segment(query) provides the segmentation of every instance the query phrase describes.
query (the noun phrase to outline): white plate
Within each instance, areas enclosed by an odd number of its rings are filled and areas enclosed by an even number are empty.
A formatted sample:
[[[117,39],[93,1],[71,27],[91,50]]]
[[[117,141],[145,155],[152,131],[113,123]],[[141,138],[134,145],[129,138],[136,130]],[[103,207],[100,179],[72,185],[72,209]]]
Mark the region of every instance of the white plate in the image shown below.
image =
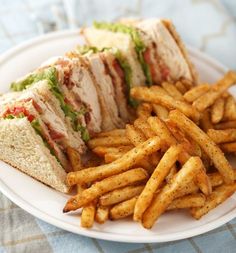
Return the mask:
[[[69,196],[64,195],[42,184],[4,163],[0,161],[0,189],[6,196],[23,209],[35,216],[49,223],[61,228],[78,234],[101,239],[116,241],[141,243],[142,242],[162,242],[183,239],[204,233],[220,226],[236,217],[236,194],[199,221],[195,221],[187,212],[171,212],[164,214],[150,231],[143,228],[137,223],[133,222],[129,219],[115,222],[110,221],[102,225],[95,224],[93,228],[89,230],[79,227],[80,221],[78,215],[72,214],[63,214],[62,209]],[[58,32],[35,39],[21,45],[9,51],[0,58],[0,79],[1,81],[0,92],[6,92],[11,81],[35,68],[50,57],[60,55],[69,50],[82,41],[78,31],[68,31]],[[213,82],[222,76],[226,70],[226,68],[212,59],[194,49],[190,48],[190,54],[193,61],[201,75],[203,81]]]

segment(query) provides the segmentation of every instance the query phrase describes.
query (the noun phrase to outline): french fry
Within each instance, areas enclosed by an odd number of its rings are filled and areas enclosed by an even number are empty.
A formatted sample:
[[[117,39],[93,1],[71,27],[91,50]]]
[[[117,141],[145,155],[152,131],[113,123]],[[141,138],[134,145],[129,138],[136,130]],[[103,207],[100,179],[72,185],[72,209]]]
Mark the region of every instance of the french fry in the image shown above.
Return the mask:
[[[182,146],[180,145],[174,145],[176,146],[171,146],[166,152],[162,158],[151,176],[146,184],[144,189],[140,195],[135,206],[134,215],[134,220],[137,221],[141,221],[142,217],[143,214],[150,204],[153,198],[155,193],[160,186],[161,184],[169,173],[171,169],[174,165],[177,160],[179,155],[182,150]]]
[[[207,130],[210,129],[214,128],[212,123],[211,120],[210,116],[210,112],[209,110],[205,110],[202,114],[200,120],[200,126],[203,131],[205,132],[209,131]]]
[[[108,192],[116,189],[122,187],[129,185],[133,183],[141,181],[147,178],[148,177],[147,173],[144,169],[138,168],[136,169],[132,169],[123,173],[106,178],[94,184],[89,188],[85,190],[80,194],[78,194],[70,199],[69,200],[63,210],[63,212],[67,212],[71,211],[76,210],[81,207],[86,205],[95,199],[99,198],[99,197]]]
[[[212,106],[211,111],[211,121],[213,124],[217,124],[218,123],[223,119],[224,111],[224,107],[225,103],[223,98],[219,97],[221,98],[218,98]]]
[[[223,202],[233,194],[236,190],[236,183],[229,185],[222,185],[214,189],[214,190],[210,196],[207,199],[204,205],[205,206],[193,208],[190,209],[191,214],[195,219],[199,219],[217,206]]]
[[[120,203],[111,208],[110,213],[110,219],[113,220],[121,219],[129,216],[133,214],[134,210],[134,207],[138,197],[136,196],[130,199]]]
[[[128,147],[128,145],[126,146],[110,147],[103,146],[99,146],[93,149],[92,151],[99,156],[103,157],[105,154],[110,153],[125,153],[132,149],[134,147],[130,145]]]
[[[214,126],[215,129],[220,130],[222,129],[223,131],[223,129],[236,128],[236,120],[232,120],[234,121],[228,121],[220,123],[219,123],[215,125]]]
[[[139,118],[138,119],[134,121],[134,124],[135,128],[139,129],[145,136],[146,138],[150,138],[156,136],[156,135],[150,127],[148,123],[147,124],[147,119],[143,119]]]
[[[193,89],[193,84],[190,80],[183,78],[181,78],[180,82],[184,85],[187,91],[191,89],[192,87]]]
[[[233,143],[225,143],[220,145],[220,148],[224,151],[222,152],[229,153],[235,153],[236,151],[236,142],[231,142]]]
[[[182,93],[178,90],[174,84],[166,82],[162,82],[161,85],[169,95],[178,100],[183,100],[183,96]],[[149,116],[151,116],[150,114]]]
[[[209,178],[206,173],[204,169],[204,165],[203,164],[203,168],[199,169],[199,171],[197,175],[196,176],[195,180],[194,180],[196,184],[203,193],[203,194],[207,196],[211,194],[212,192],[212,186]]]
[[[115,153],[109,153],[105,154],[104,159],[105,163],[108,164],[113,162],[117,160],[122,157],[125,153],[121,152],[117,152]]]
[[[80,156],[80,154],[75,149],[71,147],[67,147],[67,154],[72,167],[73,171],[77,171],[82,169],[81,161]]]
[[[182,209],[197,207],[201,207],[205,204],[206,198],[203,194],[199,193],[195,193],[197,194],[192,194],[188,195],[178,198],[174,199],[168,207],[167,210]]]
[[[148,102],[153,103],[159,104],[166,107],[171,110],[172,109],[178,109],[186,115],[195,121],[199,121],[200,116],[199,112],[193,107],[189,104],[183,101],[176,100],[170,96],[163,93],[157,92],[153,89],[146,87],[135,87],[131,89],[131,96],[137,99]]]
[[[152,110],[152,105],[148,103],[142,103],[138,106],[137,111],[137,115],[139,118],[146,119],[151,116]]]
[[[202,95],[208,91],[209,91],[210,87],[208,84],[201,84],[203,85],[199,85],[191,89],[185,93],[183,97],[184,97],[184,98],[187,102],[191,103]]]
[[[171,111],[169,116],[171,121],[175,122],[179,128],[180,128],[194,140],[195,140],[210,158],[213,162],[216,168],[222,175],[226,184],[227,182],[228,184],[233,183],[233,170],[231,166],[218,146],[211,140],[209,136],[205,133],[193,122],[189,119],[182,113],[176,110],[175,111]]]
[[[152,104],[153,110],[158,117],[163,120],[167,119],[168,117],[169,112],[167,108],[161,105],[157,104]]]
[[[187,88],[185,86],[182,82],[179,81],[175,83],[176,88],[183,94],[185,94],[187,92]]]
[[[104,222],[107,221],[109,217],[109,207],[99,206],[98,207],[96,211],[95,217],[95,221],[99,223],[100,224],[106,223]]]
[[[232,120],[236,120],[236,106],[235,101],[233,97],[233,96],[229,95],[231,96],[228,96],[225,102],[224,114],[223,119],[224,117],[224,121]]]
[[[132,198],[140,194],[144,188],[144,185],[139,185],[135,186],[127,186],[123,188],[117,189],[104,195],[100,197],[99,202],[100,205],[104,206],[108,206],[116,204],[121,202]]]
[[[81,226],[85,228],[91,228],[93,225],[95,216],[96,208],[96,201],[92,201],[92,202],[88,204],[83,208],[81,216]]]
[[[87,142],[89,143],[87,143],[91,150],[97,147],[102,146],[115,147],[125,145],[130,145],[130,143],[126,136],[110,136],[106,137],[101,137],[92,139]]]
[[[153,200],[151,204],[146,210],[143,215],[142,221],[142,225],[146,228],[150,229],[158,218],[168,207],[171,203],[177,196],[178,192],[186,185],[187,185],[192,182],[199,170],[203,165],[200,158],[198,157],[191,157],[184,165],[176,175],[173,179],[170,184],[167,184]]]
[[[219,144],[221,143],[232,142],[236,141],[236,129],[231,129],[219,130],[209,129],[207,132],[208,136],[216,143]]]
[[[112,130],[104,132],[99,133],[95,136],[98,138],[102,137],[117,136],[125,136],[125,129],[116,129]]]
[[[71,172],[67,174],[67,181],[68,185],[73,185],[79,183],[86,183],[95,181],[100,180],[106,177],[110,176],[126,171],[140,162],[144,158],[159,150],[161,146],[161,142],[160,138],[156,136],[156,137],[151,138],[129,151],[124,155],[120,158],[113,162],[109,164],[101,165],[97,167],[93,167],[89,168],[76,172]]]
[[[236,83],[236,73],[232,71],[230,71],[225,74],[225,76],[219,81],[218,81],[216,85],[212,86],[210,90],[209,91],[198,98],[193,102],[193,106],[199,111],[202,112],[207,108],[211,106],[221,95],[223,93],[231,86]]]
[[[165,179],[168,184],[172,179],[173,179],[177,172],[177,169],[175,164],[174,166],[171,167],[173,168],[171,168],[169,173],[166,177]]]

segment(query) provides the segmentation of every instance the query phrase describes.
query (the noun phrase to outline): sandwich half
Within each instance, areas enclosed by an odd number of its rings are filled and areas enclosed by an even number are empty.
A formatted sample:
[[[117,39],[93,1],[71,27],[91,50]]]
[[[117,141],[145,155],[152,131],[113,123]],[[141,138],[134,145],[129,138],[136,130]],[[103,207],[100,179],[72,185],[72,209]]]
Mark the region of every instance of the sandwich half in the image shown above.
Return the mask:
[[[116,23],[95,22],[93,27],[85,28],[81,32],[90,46],[96,46],[100,48],[110,47],[114,47],[118,48],[129,63],[132,69],[133,74],[132,79],[132,86],[143,85],[146,83],[147,85],[158,84],[164,81],[177,81],[183,78],[188,80],[195,84],[197,81],[197,77],[196,72],[190,60],[189,60],[187,52],[180,38],[171,22],[167,20],[153,19],[148,19],[144,20],[135,20]]]

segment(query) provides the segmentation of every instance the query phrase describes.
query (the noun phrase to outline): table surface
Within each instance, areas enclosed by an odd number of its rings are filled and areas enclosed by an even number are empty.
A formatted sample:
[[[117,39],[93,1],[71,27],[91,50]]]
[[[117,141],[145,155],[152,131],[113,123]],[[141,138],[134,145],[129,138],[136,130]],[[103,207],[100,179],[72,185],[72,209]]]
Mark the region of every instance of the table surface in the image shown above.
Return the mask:
[[[214,57],[230,68],[236,69],[236,48],[235,44],[236,38],[236,1],[230,0],[184,0],[180,1],[172,0],[161,1],[141,0],[121,0],[117,1],[103,0],[32,0],[0,0],[0,49],[1,53],[25,40],[46,32],[91,24],[93,20],[115,20],[122,17],[164,17],[172,19],[183,39],[188,44],[196,47]],[[90,252],[110,252],[114,253],[123,252],[129,253],[148,252],[205,252],[235,252],[236,242],[236,219],[215,230],[205,234],[188,239],[175,242],[151,244],[117,243],[88,238],[70,233],[50,225],[30,215],[14,204],[0,193],[0,253],[5,252]]]

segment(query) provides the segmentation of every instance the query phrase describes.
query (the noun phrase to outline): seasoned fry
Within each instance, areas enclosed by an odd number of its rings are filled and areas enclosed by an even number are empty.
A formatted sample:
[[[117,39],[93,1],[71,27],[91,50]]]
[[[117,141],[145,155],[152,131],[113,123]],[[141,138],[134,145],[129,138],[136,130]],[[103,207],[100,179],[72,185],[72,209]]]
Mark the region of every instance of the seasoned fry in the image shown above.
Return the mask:
[[[209,131],[207,130],[210,129],[214,128],[212,123],[211,120],[210,116],[210,112],[209,110],[205,110],[202,114],[200,121],[200,126],[203,131],[205,132]]]
[[[136,196],[140,194],[144,188],[144,185],[140,185],[136,186],[127,186],[123,188],[117,189],[104,195],[100,197],[99,202],[100,205],[104,206],[108,206],[116,204],[129,199]]]
[[[218,81],[216,85],[212,86],[210,90],[206,93],[201,96],[193,102],[193,106],[199,111],[202,112],[207,108],[211,106],[221,95],[224,92],[231,86],[236,83],[236,73],[232,71],[230,71],[225,74],[225,76],[219,81]]]
[[[99,133],[95,136],[98,138],[102,137],[117,136],[125,136],[125,129],[116,129],[112,130],[104,132]]]
[[[122,157],[125,153],[123,152],[118,152],[114,153],[109,153],[105,154],[104,159],[105,163],[107,164],[113,162]]]
[[[182,82],[179,81],[175,83],[176,88],[183,94],[185,94],[187,92],[187,88],[185,86]]]
[[[132,149],[134,147],[130,145],[128,147],[128,145],[126,146],[110,147],[103,146],[99,146],[93,149],[92,151],[99,156],[103,157],[105,154],[110,153],[125,153]]]
[[[114,190],[118,188],[126,186],[136,182],[141,181],[147,178],[147,173],[144,169],[138,168],[137,169],[133,169],[122,173],[117,175],[112,176],[104,179],[94,184],[89,188],[85,190],[80,194],[78,194],[70,199],[69,200],[63,210],[63,212],[67,212],[78,209],[79,208],[86,205],[95,199],[110,191]]]
[[[223,129],[236,128],[236,120],[232,120],[234,121],[229,121],[220,123],[215,125],[214,128],[218,130],[222,129],[223,131]]]
[[[95,138],[88,141],[88,143],[87,143],[90,148],[93,149],[97,147],[102,146],[115,147],[125,145],[130,145],[130,141],[125,137],[127,136],[109,136],[107,137]]]
[[[156,104],[152,104],[153,110],[158,117],[163,120],[167,119],[168,117],[169,112],[166,107],[165,107],[161,105]]]
[[[198,157],[191,157],[184,165],[180,171],[179,171],[171,182],[171,183],[166,185],[154,199],[151,204],[143,214],[142,223],[145,228],[151,228],[160,215],[166,210],[171,203],[177,196],[178,192],[186,185],[187,185],[192,182],[199,170],[203,165],[200,158]]]
[[[142,103],[138,106],[137,111],[137,115],[139,118],[146,119],[151,116],[152,110],[152,105],[148,103]]]
[[[156,135],[150,127],[148,123],[147,124],[147,119],[143,119],[139,118],[138,119],[134,121],[134,124],[135,128],[139,129],[145,136],[146,138],[150,138],[156,136]]]
[[[191,103],[202,95],[208,91],[209,91],[210,87],[208,84],[201,84],[203,85],[199,85],[186,92],[183,97],[184,97],[184,98],[187,102]]]
[[[223,117],[225,121],[230,120],[236,120],[236,106],[235,101],[233,97],[233,96],[229,95],[231,96],[228,96],[225,102],[225,106],[224,115]]]
[[[205,204],[206,198],[203,194],[199,193],[195,193],[197,194],[192,194],[188,195],[178,198],[174,199],[168,207],[167,210],[181,209],[197,207],[201,207]]]
[[[185,87],[187,91],[191,89],[191,87],[192,89],[194,84],[189,80],[184,78],[181,78],[180,82],[181,80],[181,82]]]
[[[144,189],[140,195],[135,206],[134,215],[134,220],[139,221],[141,221],[142,217],[143,214],[150,204],[153,198],[156,191],[169,173],[171,169],[174,165],[177,160],[179,155],[182,150],[182,146],[180,145],[174,145],[176,146],[171,146],[166,152],[162,158],[151,176],[146,184]]]
[[[233,194],[236,190],[236,183],[229,185],[222,185],[214,189],[214,190],[210,196],[207,199],[204,206],[195,208],[191,208],[191,214],[195,219],[199,219],[217,206],[223,202]]]
[[[178,100],[183,100],[183,96],[181,92],[178,90],[174,84],[166,82],[164,82],[161,84],[162,86],[169,95]]]
[[[111,208],[110,212],[110,216],[111,220],[115,220],[124,218],[129,216],[133,214],[134,210],[134,207],[138,197],[136,196],[130,199],[120,203],[116,205],[112,208]]]
[[[107,221],[109,217],[109,207],[99,206],[96,211],[95,217],[95,221],[99,223],[100,224],[101,224],[105,223],[106,219]]]
[[[173,179],[177,172],[176,164],[175,166],[174,164],[170,170],[169,174],[167,175],[165,179],[168,184],[172,179]]]
[[[236,129],[231,129],[219,130],[209,129],[207,132],[208,136],[216,143],[219,144],[221,143],[232,142],[236,141]]]
[[[80,156],[80,155],[75,149],[71,147],[67,147],[67,154],[70,162],[72,166],[73,171],[77,171],[82,169],[81,161]]]
[[[235,153],[236,151],[236,142],[231,142],[233,143],[225,143],[220,145],[220,148],[224,151],[222,152],[229,153]]]
[[[91,228],[93,226],[94,220],[96,209],[96,201],[92,201],[92,202],[88,204],[83,208],[81,216],[81,226],[85,228]]]
[[[137,129],[132,125],[127,124],[126,127],[126,135],[131,143],[135,146],[136,146],[146,141],[146,138],[142,131],[141,131],[138,129]]]
[[[95,181],[100,180],[106,177],[110,176],[126,171],[140,162],[144,158],[159,150],[161,146],[160,138],[156,136],[156,137],[151,138],[129,151],[119,159],[109,164],[101,165],[97,167],[93,167],[82,170],[78,172],[74,172],[68,173],[67,177],[67,181],[68,185],[73,185],[79,183],[86,183]]]
[[[178,109],[186,115],[195,121],[199,121],[200,116],[199,112],[193,107],[189,104],[183,101],[176,100],[170,96],[163,93],[158,92],[150,88],[146,87],[135,87],[131,89],[131,96],[137,99],[148,102],[153,103],[159,104],[166,107],[171,110],[172,109]]]
[[[233,183],[233,170],[231,166],[218,146],[211,140],[209,136],[205,133],[196,125],[182,113],[176,110],[175,111],[171,111],[169,116],[172,121],[176,123],[179,128],[180,128],[194,140],[195,140],[199,145],[211,159],[213,162],[216,168],[222,175],[226,183]]]
[[[211,111],[211,121],[213,124],[217,124],[218,123],[223,119],[224,111],[224,103],[225,105],[224,99],[220,97],[221,98],[218,98],[212,106]]]
[[[207,175],[205,171],[204,165],[203,168],[199,169],[199,173],[196,175],[195,182],[196,184],[199,188],[204,194],[205,195],[207,196],[211,194],[212,192],[212,186],[210,180]]]

